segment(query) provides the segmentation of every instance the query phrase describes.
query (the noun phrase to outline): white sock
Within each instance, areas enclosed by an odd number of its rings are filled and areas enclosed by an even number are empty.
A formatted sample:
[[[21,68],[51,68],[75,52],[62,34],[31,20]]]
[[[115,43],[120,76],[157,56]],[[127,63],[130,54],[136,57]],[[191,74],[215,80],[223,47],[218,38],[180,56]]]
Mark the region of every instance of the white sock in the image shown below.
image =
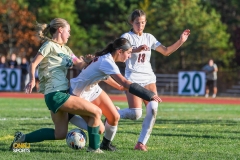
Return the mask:
[[[105,127],[105,133],[104,137],[109,140],[112,141],[114,138],[117,131],[117,126],[113,126],[109,125],[107,121],[106,120]]]
[[[70,122],[74,125],[78,127],[79,128],[83,129],[87,131],[88,129],[88,127],[86,121],[81,117],[77,115],[75,115],[68,121]]]
[[[140,118],[141,118],[142,114],[142,108],[128,108],[119,110],[118,111],[120,115],[121,120],[122,119],[126,119],[137,120]]]
[[[151,101],[147,104],[146,109],[146,117],[145,117],[143,122],[142,125],[142,129],[139,137],[138,142],[140,142],[145,145],[147,142],[149,138],[152,131],[153,126],[155,123],[157,112],[158,106],[158,102],[154,101]]]

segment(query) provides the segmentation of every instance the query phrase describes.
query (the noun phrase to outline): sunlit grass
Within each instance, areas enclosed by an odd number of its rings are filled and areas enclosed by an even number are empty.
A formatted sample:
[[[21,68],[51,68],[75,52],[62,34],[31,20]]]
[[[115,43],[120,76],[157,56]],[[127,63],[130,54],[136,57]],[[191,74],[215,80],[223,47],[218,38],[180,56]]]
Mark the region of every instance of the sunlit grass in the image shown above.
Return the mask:
[[[31,143],[30,153],[14,153],[7,150],[10,144],[16,131],[21,131],[25,133],[44,127],[54,128],[49,112],[45,104],[43,99],[22,99],[0,98],[0,125],[1,129],[0,136],[0,149],[1,159],[21,159],[25,160],[30,159],[49,159],[53,160],[68,159],[142,159],[173,159],[171,160],[182,159],[186,160],[193,159],[240,159],[240,155],[239,151],[240,145],[240,106],[236,105],[189,104],[165,103],[160,103],[156,123],[154,127],[150,138],[148,142],[148,152],[142,152],[133,150],[138,138],[141,129],[141,125],[145,114],[145,109],[142,117],[139,121],[123,120],[119,121],[118,131],[113,143],[118,147],[118,151],[114,152],[106,152],[100,155],[98,154],[87,153],[86,150],[75,151],[67,147],[65,140],[55,141],[46,141],[39,143]],[[126,102],[115,102],[116,105],[122,108],[128,107]],[[76,127],[70,124],[69,130]]]

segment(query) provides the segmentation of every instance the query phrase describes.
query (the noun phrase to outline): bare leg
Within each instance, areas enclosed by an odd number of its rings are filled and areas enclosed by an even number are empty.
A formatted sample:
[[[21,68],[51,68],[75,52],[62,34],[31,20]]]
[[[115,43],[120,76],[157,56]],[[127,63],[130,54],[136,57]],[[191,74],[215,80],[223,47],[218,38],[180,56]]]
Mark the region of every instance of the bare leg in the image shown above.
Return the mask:
[[[101,108],[103,114],[106,118],[107,119],[105,125],[105,132],[102,143],[101,144],[101,149],[105,150],[114,151],[116,150],[116,147],[112,145],[111,146],[111,142],[114,138],[116,134],[117,130],[118,120],[119,122],[120,117],[116,108],[112,101],[107,94],[103,91],[102,91],[100,95],[94,100],[91,102]]]

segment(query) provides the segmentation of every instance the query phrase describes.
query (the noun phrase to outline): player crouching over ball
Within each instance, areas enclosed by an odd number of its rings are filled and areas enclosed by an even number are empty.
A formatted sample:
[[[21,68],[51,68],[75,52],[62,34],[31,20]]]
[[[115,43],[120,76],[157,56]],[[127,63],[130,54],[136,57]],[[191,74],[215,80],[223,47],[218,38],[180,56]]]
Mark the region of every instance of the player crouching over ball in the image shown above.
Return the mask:
[[[127,39],[123,38],[118,38],[113,42],[109,44],[106,48],[101,51],[95,53],[95,57],[90,63],[87,67],[85,67],[77,77],[70,80],[71,87],[70,88],[72,94],[84,99],[92,103],[97,106],[101,109],[104,116],[106,117],[105,130],[104,136],[100,148],[101,150],[115,151],[117,146],[111,145],[117,131],[117,127],[120,116],[115,106],[110,98],[105,91],[102,90],[98,84],[101,80],[105,82],[117,89],[123,91],[127,90],[131,93],[147,101],[155,101],[156,103],[161,102],[161,99],[154,93],[142,87],[138,83],[133,83],[128,80],[121,74],[119,69],[115,62],[124,62],[131,57],[132,47],[130,43]],[[70,122],[79,127],[86,130],[88,119],[84,117],[82,117],[83,119],[77,118],[78,116],[71,116]],[[83,118],[85,121],[86,121],[84,125]],[[100,123],[100,128],[102,128],[101,125]]]

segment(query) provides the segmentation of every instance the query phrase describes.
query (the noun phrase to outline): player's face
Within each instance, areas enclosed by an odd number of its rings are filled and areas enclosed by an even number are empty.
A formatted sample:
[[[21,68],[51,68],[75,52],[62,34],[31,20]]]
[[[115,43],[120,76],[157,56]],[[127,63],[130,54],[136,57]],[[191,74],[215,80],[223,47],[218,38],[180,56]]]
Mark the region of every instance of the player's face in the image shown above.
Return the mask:
[[[133,48],[129,48],[129,49],[125,51],[121,50],[120,57],[119,55],[119,60],[117,61],[124,62],[129,58],[131,57],[132,49]]]
[[[213,66],[213,60],[209,60],[209,66]]]
[[[61,37],[63,41],[64,44],[67,43],[70,36],[70,27],[71,26],[67,25],[63,28],[62,29],[62,37]]]
[[[135,19],[134,20],[132,23],[132,25],[134,33],[141,35],[145,27],[146,23],[146,17],[145,16],[142,16],[138,17]]]

